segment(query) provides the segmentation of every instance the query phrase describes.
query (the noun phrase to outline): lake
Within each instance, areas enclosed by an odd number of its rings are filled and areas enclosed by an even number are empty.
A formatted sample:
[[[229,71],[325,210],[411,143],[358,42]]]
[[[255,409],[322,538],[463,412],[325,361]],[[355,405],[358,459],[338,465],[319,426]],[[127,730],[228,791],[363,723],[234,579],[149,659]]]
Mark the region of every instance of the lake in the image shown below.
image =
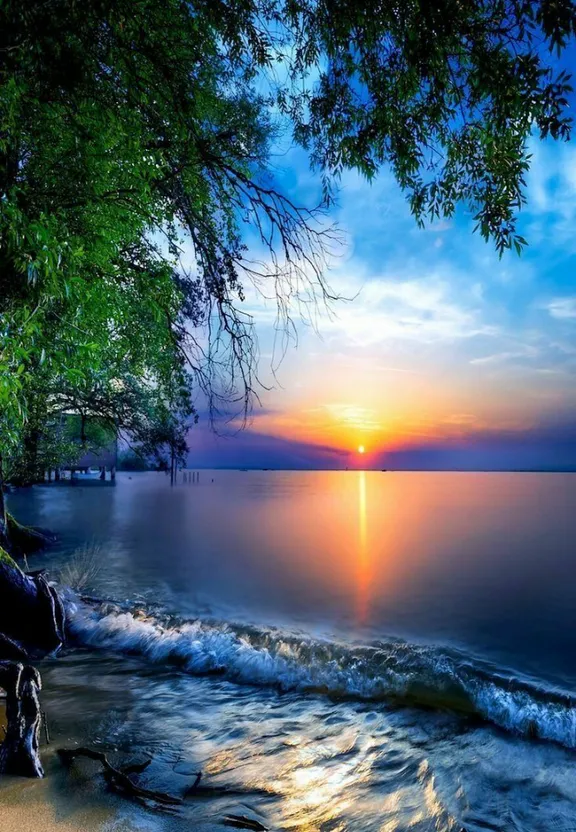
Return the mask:
[[[226,815],[249,816],[271,829],[327,830],[576,830],[576,797],[573,786],[576,757],[576,579],[576,476],[568,474],[478,473],[200,471],[198,482],[180,481],[172,489],[164,474],[120,474],[115,487],[86,483],[40,487],[12,494],[9,504],[19,519],[57,531],[59,544],[30,563],[58,572],[77,548],[89,543],[100,562],[85,591],[98,602],[69,598],[70,630],[77,646],[43,665],[45,705],[53,733],[61,745],[77,741],[131,755],[154,756],[145,781],[177,792],[201,768],[205,781],[230,790],[187,802],[168,817],[103,793],[93,764],[79,765],[75,775],[62,771],[51,746],[46,752],[52,785],[28,786],[27,798],[50,810],[55,828],[138,829],[218,829]],[[0,790],[2,805],[17,811],[25,796],[15,785]]]

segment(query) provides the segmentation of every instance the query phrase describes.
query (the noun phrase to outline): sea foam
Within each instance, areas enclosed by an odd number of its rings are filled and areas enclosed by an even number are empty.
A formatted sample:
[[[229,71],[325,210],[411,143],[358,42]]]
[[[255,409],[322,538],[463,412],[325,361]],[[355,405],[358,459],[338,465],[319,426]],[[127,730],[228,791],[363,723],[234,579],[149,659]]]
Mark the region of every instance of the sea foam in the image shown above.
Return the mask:
[[[569,748],[576,748],[576,707],[571,695],[508,674],[454,650],[413,644],[394,638],[368,646],[351,646],[334,642],[293,636],[281,632],[208,620],[169,622],[159,617],[69,599],[67,614],[70,635],[83,646],[140,656],[151,662],[175,665],[185,672],[197,675],[219,673],[235,683],[275,687],[283,691],[312,692],[367,701],[387,701],[446,708],[476,715],[514,733],[557,742]]]

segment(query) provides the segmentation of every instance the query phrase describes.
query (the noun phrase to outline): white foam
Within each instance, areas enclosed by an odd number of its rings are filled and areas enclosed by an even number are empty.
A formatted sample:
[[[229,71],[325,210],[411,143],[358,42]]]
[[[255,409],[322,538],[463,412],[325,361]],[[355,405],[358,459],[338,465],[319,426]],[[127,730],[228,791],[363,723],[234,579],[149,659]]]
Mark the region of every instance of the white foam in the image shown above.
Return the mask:
[[[419,695],[428,703],[447,695],[455,702],[460,698],[486,719],[507,730],[554,741],[576,749],[576,710],[568,697],[546,692],[511,680],[476,672],[471,661],[459,662],[445,651],[393,641],[377,647],[352,648],[332,643],[289,637],[273,632],[235,628],[225,623],[212,623],[198,620],[167,628],[151,617],[141,619],[128,612],[101,612],[82,603],[74,602],[68,604],[68,620],[71,633],[82,645],[142,656],[153,662],[174,664],[193,674],[222,673],[233,682],[278,687],[284,690],[321,691],[334,695],[370,700],[405,697],[417,703]]]

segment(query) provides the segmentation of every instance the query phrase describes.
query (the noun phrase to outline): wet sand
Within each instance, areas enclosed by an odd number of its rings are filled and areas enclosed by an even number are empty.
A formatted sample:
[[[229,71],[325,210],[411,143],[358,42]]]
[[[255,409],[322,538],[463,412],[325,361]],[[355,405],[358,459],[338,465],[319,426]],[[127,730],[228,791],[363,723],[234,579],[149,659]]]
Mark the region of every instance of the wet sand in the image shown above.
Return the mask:
[[[197,832],[215,832],[223,829],[222,820],[228,812],[255,817],[250,808],[239,803],[237,797],[189,799],[172,809],[143,803],[112,792],[104,781],[100,763],[80,758],[69,767],[61,762],[56,750],[84,745],[105,751],[114,765],[151,758],[153,762],[140,784],[182,798],[200,766],[195,763],[176,763],[179,754],[172,754],[169,739],[162,737],[162,727],[150,715],[148,732],[144,726],[127,742],[119,736],[118,723],[130,730],[129,722],[133,706],[131,689],[134,684],[126,684],[122,670],[133,667],[131,660],[111,663],[121,671],[116,679],[103,681],[98,672],[102,669],[98,656],[72,652],[63,657],[38,664],[43,677],[42,705],[46,709],[51,741],[48,746],[43,730],[41,736],[41,757],[46,777],[38,780],[13,777],[0,777],[0,832],[183,832],[192,828]],[[4,700],[0,698],[0,730],[5,721]],[[77,665],[84,670],[79,675]]]
[[[63,767],[56,754],[56,743],[49,749],[43,748],[42,756],[46,777],[40,780],[29,780],[21,778],[3,778],[0,784],[0,832],[143,832],[180,832],[191,828],[190,818],[182,816],[178,811],[172,816],[165,811],[148,807],[109,792],[102,778],[98,764],[86,761],[78,763],[70,771]],[[192,827],[199,832],[213,832],[224,827],[218,822],[200,819]]]

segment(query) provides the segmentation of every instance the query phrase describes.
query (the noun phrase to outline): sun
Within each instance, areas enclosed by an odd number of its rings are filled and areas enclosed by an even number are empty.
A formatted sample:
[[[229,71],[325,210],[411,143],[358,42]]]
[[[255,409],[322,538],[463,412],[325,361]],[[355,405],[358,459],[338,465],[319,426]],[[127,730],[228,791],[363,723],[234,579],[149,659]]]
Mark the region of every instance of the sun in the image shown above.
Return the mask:
[[[358,453],[360,454],[364,454],[365,452],[365,448],[363,445],[359,445],[358,448]]]

